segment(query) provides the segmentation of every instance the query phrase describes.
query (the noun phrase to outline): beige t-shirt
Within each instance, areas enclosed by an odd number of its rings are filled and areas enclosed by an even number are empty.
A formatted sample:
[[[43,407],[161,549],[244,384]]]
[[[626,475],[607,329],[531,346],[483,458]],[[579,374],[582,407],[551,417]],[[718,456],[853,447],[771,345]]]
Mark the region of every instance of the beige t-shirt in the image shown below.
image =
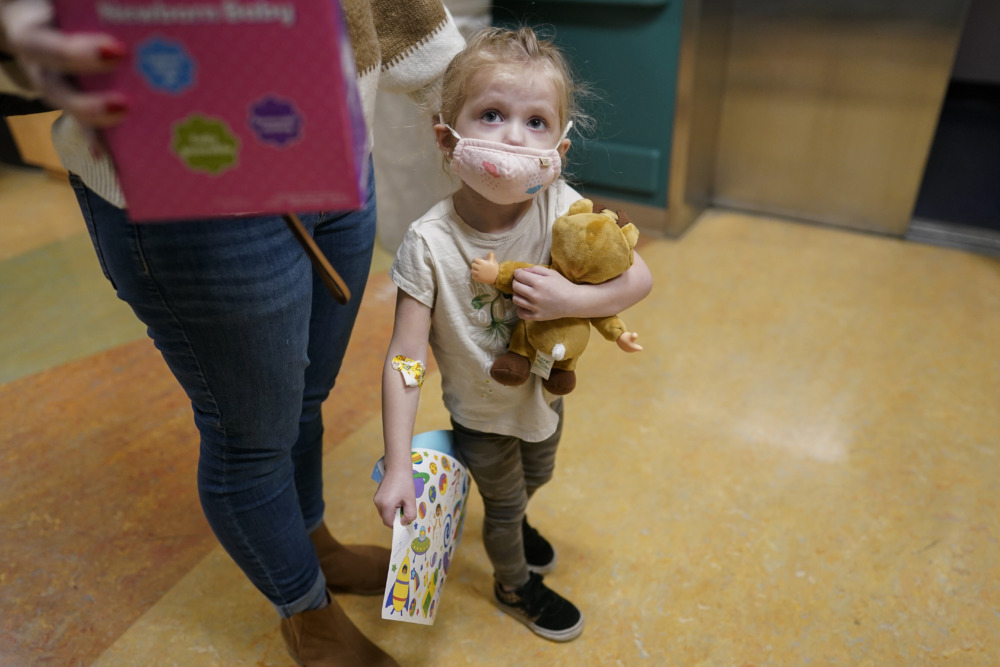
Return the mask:
[[[559,419],[549,404],[556,398],[543,389],[539,377],[533,374],[526,383],[516,387],[501,386],[488,375],[494,359],[506,351],[513,326],[517,321],[516,308],[508,297],[493,287],[473,281],[470,270],[472,259],[495,253],[497,260],[549,264],[552,223],[582,196],[560,179],[533,200],[531,208],[511,230],[500,234],[484,234],[469,227],[458,217],[451,197],[442,200],[408,228],[389,274],[399,288],[432,310],[430,344],[441,373],[444,403],[457,423],[474,430],[517,437],[528,442],[540,442],[554,433]]]

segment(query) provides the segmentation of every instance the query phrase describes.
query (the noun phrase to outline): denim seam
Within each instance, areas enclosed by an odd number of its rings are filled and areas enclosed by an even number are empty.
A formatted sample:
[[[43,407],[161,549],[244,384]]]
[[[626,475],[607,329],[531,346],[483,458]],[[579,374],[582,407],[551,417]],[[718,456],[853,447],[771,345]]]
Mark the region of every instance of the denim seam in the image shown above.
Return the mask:
[[[144,271],[148,278],[152,292],[160,303],[166,313],[170,316],[177,331],[182,334],[185,344],[185,354],[194,362],[193,366],[198,369],[198,381],[211,401],[216,419],[216,426],[221,430],[221,417],[219,405],[215,399],[214,393],[206,380],[203,368],[197,357],[190,352],[192,346],[182,321],[176,315],[171,303],[165,296],[162,288],[146,260],[143,250],[143,242],[140,224],[131,223],[132,231],[133,246],[137,255],[141,261]]]
[[[88,229],[88,233],[92,236],[95,252],[103,274],[111,284],[113,289],[117,290],[117,286],[110,274],[100,246],[96,224],[94,222],[94,216],[90,199],[90,194],[80,178],[74,174],[70,174],[69,179],[71,186],[77,194],[77,198],[81,203],[81,212],[84,218],[85,223]],[[83,210],[82,204],[86,204],[86,210]]]

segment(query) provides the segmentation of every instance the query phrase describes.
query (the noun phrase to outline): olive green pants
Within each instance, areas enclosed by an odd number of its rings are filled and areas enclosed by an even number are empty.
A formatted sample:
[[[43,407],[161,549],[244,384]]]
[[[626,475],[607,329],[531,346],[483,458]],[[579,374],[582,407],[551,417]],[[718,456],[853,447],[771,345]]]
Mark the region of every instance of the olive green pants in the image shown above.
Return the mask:
[[[523,547],[522,524],[528,501],[539,488],[551,479],[554,469],[556,451],[560,440],[563,422],[562,398],[553,403],[553,408],[559,415],[559,422],[554,434],[542,442],[526,442],[517,438],[471,430],[452,421],[455,448],[474,480],[484,503],[483,539],[485,548],[495,571],[495,577],[502,584],[509,587],[519,587],[528,581],[529,575]]]

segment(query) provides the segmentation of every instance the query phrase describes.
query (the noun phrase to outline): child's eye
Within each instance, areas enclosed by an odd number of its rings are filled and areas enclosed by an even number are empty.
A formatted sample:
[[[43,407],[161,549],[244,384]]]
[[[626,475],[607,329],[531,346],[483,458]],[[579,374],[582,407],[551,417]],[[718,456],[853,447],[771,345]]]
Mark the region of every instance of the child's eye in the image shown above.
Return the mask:
[[[481,119],[488,123],[494,123],[502,121],[502,116],[498,112],[494,110],[487,110],[480,115]]]
[[[540,130],[548,128],[548,123],[544,119],[540,117],[534,117],[528,121],[528,127],[534,130]]]

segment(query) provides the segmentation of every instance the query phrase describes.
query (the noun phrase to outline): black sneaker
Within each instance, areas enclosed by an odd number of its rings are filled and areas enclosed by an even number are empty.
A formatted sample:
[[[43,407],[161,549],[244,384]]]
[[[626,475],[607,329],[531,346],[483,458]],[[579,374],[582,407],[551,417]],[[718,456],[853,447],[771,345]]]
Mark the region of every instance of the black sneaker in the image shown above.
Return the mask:
[[[554,549],[548,541],[539,534],[537,530],[529,525],[525,516],[522,525],[523,544],[527,564],[530,571],[542,574],[547,573],[554,569],[557,559]]]
[[[542,584],[543,576],[530,571],[528,583],[513,591],[504,591],[499,582],[495,582],[494,591],[498,605],[502,610],[523,623],[538,635],[554,641],[563,642],[573,640],[582,633],[584,623],[582,614],[573,604]]]

